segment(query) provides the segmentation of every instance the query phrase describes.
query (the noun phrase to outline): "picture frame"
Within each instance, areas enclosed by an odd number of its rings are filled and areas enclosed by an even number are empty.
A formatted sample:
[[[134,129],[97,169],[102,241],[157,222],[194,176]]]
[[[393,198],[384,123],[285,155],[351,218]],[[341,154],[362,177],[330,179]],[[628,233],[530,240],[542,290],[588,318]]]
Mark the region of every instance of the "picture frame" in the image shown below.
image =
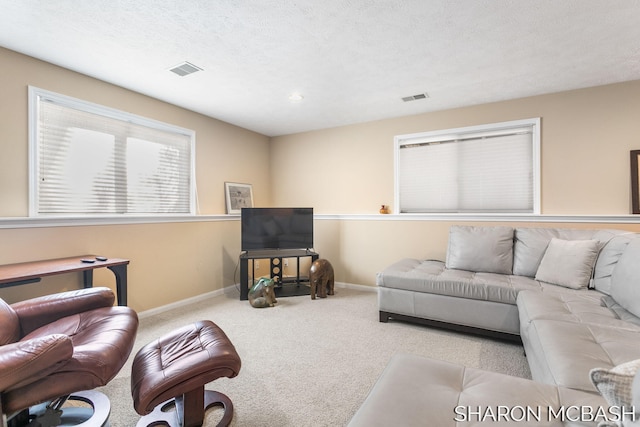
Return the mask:
[[[640,154],[640,150],[630,150],[631,189],[632,195],[631,193],[632,209],[632,214],[640,214],[640,173],[639,166]]]
[[[253,202],[252,185],[243,183],[225,182],[225,188],[226,208],[227,214],[240,214],[242,208],[249,207],[247,208],[253,207]]]

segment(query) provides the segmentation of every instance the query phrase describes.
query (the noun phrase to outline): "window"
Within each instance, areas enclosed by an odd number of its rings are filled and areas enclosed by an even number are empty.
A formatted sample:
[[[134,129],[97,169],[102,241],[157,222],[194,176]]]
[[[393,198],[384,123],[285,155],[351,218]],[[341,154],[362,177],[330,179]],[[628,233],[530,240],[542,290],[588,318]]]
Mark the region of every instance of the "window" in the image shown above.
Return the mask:
[[[64,215],[84,215],[91,214],[112,215],[193,214],[195,205],[194,156],[195,132],[61,95],[29,87],[30,111],[30,216],[53,214]]]
[[[395,137],[396,169],[396,205],[401,213],[539,213],[539,131],[540,119],[524,120],[399,136]]]

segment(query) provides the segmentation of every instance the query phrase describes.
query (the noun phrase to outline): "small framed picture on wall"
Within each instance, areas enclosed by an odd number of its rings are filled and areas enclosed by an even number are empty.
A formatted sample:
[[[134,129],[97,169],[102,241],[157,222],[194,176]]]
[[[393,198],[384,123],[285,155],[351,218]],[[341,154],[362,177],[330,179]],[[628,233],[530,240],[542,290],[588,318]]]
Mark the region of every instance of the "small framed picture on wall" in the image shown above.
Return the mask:
[[[633,214],[640,214],[640,173],[639,168],[640,150],[632,150],[630,153],[631,173],[632,211]]]
[[[253,207],[253,202],[252,185],[248,184],[228,182],[225,182],[226,210],[228,214],[240,214],[242,208],[249,207]]]

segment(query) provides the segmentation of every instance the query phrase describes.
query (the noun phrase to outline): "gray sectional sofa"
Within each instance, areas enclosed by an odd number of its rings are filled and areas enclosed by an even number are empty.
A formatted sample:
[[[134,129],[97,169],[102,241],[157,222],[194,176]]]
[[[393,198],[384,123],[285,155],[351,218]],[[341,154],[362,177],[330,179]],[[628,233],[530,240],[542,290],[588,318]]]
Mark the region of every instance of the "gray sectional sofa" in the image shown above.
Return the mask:
[[[640,234],[616,230],[587,230],[552,228],[528,228],[452,226],[450,232],[446,261],[401,259],[378,274],[380,321],[405,320],[488,334],[522,341],[533,380],[521,379],[409,355],[397,355],[391,362],[351,422],[350,426],[415,425],[459,426],[484,420],[469,407],[488,408],[487,425],[495,422],[496,411],[519,408],[543,411],[539,420],[532,411],[524,421],[508,413],[499,421],[521,425],[615,425],[625,418],[625,425],[640,425],[640,415],[631,410],[631,384],[640,365]],[[572,414],[556,412],[568,407],[574,408]]]

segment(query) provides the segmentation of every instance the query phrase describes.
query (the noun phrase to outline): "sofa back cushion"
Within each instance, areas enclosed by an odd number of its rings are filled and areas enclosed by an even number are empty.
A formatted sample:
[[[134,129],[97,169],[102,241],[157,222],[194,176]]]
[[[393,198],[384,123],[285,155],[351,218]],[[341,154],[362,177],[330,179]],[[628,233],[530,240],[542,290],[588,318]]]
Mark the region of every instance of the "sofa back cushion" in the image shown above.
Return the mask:
[[[640,238],[634,238],[628,244],[625,251],[620,257],[613,271],[611,279],[611,297],[619,304],[628,311],[640,318]]]
[[[513,274],[522,276],[535,277],[541,261],[552,238],[556,238],[564,240],[589,240],[594,239],[600,241],[603,245],[610,240],[618,231],[616,230],[598,230],[576,229],[548,228],[515,228]]]
[[[607,295],[610,295],[611,289],[611,280],[613,272],[621,256],[625,251],[629,243],[632,239],[640,237],[640,234],[629,232],[624,232],[614,236],[607,242],[601,250],[595,265],[593,280],[593,284],[595,289]]]
[[[514,230],[510,227],[500,227],[451,226],[450,230],[446,263],[446,268],[480,272],[506,274],[512,274],[513,252],[513,244]]]

